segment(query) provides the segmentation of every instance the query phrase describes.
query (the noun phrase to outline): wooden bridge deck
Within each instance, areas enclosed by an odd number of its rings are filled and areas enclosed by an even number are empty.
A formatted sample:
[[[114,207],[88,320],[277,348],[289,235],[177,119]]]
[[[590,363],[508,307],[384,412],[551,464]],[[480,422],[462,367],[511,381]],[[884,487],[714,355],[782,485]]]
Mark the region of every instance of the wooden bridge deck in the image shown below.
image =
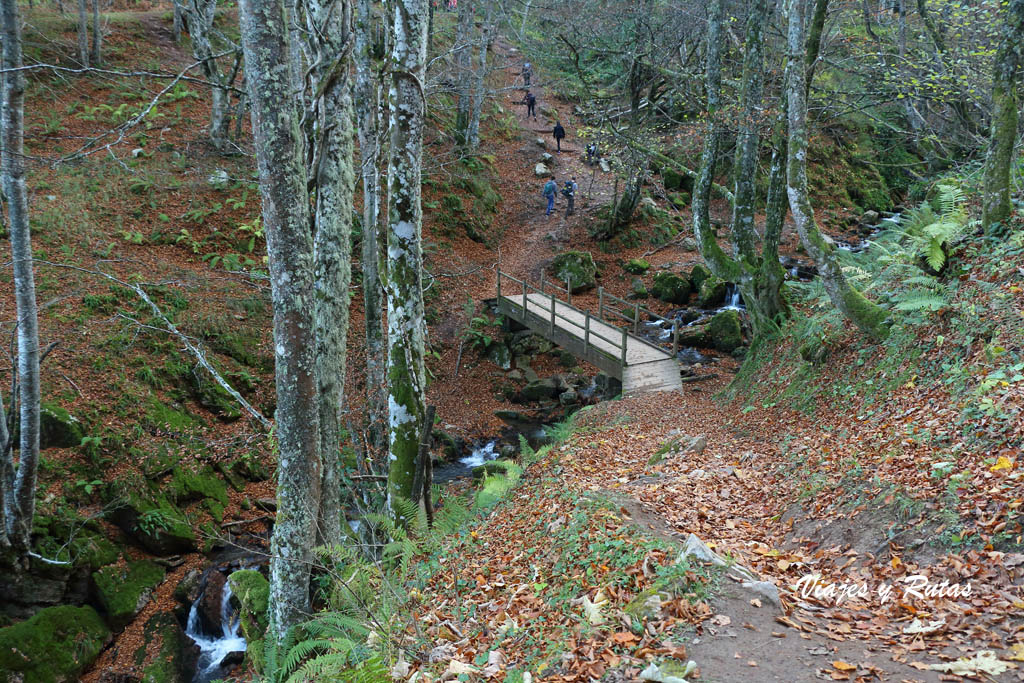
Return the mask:
[[[527,291],[526,295],[521,294],[505,295],[499,288],[498,308],[505,315],[562,347],[577,357],[593,364],[622,381],[624,393],[647,391],[681,390],[679,366],[672,353],[559,299],[552,295],[541,291]]]

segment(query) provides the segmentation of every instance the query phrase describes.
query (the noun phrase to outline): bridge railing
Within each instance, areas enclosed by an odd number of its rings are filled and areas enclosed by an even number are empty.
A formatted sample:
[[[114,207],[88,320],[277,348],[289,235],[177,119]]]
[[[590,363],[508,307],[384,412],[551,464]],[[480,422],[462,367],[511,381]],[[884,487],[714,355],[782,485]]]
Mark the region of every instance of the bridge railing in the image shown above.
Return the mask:
[[[634,302],[627,301],[607,292],[601,287],[598,291],[598,317],[606,322],[606,315],[610,314],[630,324],[634,336],[639,336],[639,328],[642,315],[669,325],[672,332],[672,353],[674,357],[679,348],[679,325],[676,321],[667,319]],[[615,305],[621,305],[621,310]],[[646,343],[651,343],[642,339]],[[651,344],[652,346],[661,347]]]
[[[550,331],[553,335],[558,320],[562,320],[574,327],[581,327],[579,321],[567,317],[558,313],[556,303],[561,303],[583,316],[583,337],[584,353],[592,349],[619,361],[623,367],[627,365],[628,332],[626,328],[621,328],[621,334],[612,338],[601,333],[592,323],[594,317],[591,312],[582,310],[571,304],[571,281],[567,283],[566,294],[566,301],[562,301],[553,294],[546,292],[543,277],[539,287],[497,270],[497,297],[499,301],[504,297],[515,302],[521,295],[521,301],[517,302],[522,308],[524,317],[530,314],[541,317],[529,309],[529,293],[538,293],[545,297],[547,305],[542,308],[549,317]],[[593,339],[604,341],[614,349],[614,354],[594,344]],[[503,279],[508,282],[503,293],[502,283]],[[514,292],[509,290],[508,284],[512,284]],[[598,317],[598,322],[610,323]]]

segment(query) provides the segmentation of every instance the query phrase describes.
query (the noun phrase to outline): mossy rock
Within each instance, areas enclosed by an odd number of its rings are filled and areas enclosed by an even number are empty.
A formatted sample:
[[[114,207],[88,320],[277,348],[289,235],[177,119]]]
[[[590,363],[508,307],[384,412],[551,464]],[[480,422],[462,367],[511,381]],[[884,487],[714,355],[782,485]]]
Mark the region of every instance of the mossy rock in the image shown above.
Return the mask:
[[[708,327],[709,336],[715,349],[729,353],[741,346],[743,342],[739,314],[734,310],[724,310],[713,316]]]
[[[482,479],[486,475],[503,474],[507,471],[507,467],[513,462],[509,460],[495,460],[473,467],[471,471],[473,479]]]
[[[640,278],[635,278],[632,283],[630,297],[634,299],[644,299],[649,296],[649,292],[642,279]]]
[[[62,561],[71,561],[73,568],[91,571],[115,562],[119,555],[119,550],[104,534],[100,525],[93,520],[88,521],[76,515],[68,517],[47,516],[36,514],[33,525],[33,542],[35,551],[42,556]]]
[[[661,603],[668,601],[672,599],[672,595],[667,591],[652,588],[644,590],[640,593],[622,609],[626,614],[639,620],[644,620],[657,617],[660,613],[660,609]]]
[[[171,479],[166,488],[170,500],[177,504],[193,501],[214,500],[223,507],[229,503],[226,486],[223,480],[216,475],[212,468],[206,467],[198,471],[193,471],[182,466],[174,467]]]
[[[166,612],[161,612],[152,616],[146,623],[143,631],[144,641],[134,653],[135,665],[142,668],[148,658],[151,662],[142,669],[141,683],[178,683],[191,680],[197,667],[199,654],[199,648],[183,631],[173,614]],[[148,657],[155,649],[157,653],[154,657]]]
[[[182,408],[174,407],[164,403],[156,397],[151,397],[146,410],[145,421],[155,428],[179,433],[192,430],[202,425],[199,421]]]
[[[83,672],[90,667],[110,638],[110,630],[92,607],[57,606],[44,609],[29,619],[0,630],[0,680],[4,683],[26,682],[39,683],[60,683],[77,681]]]
[[[80,445],[85,434],[80,422],[66,410],[54,404],[43,402],[40,406],[40,449],[57,448],[72,448]]]
[[[266,467],[258,458],[251,454],[245,454],[230,464],[231,471],[236,474],[251,482],[258,482],[265,481],[270,478],[270,473]]]
[[[444,460],[453,460],[459,456],[459,449],[457,441],[452,436],[442,429],[433,429],[432,433],[433,441],[439,445],[444,455]]]
[[[268,626],[269,582],[260,572],[253,570],[240,570],[232,573],[228,578],[233,601],[238,601],[241,631],[247,642],[246,658],[259,673],[263,671],[263,639]]]
[[[689,275],[689,279],[692,286],[695,291],[698,291],[704,282],[713,276],[710,270],[703,264],[697,264],[694,265]]]
[[[727,283],[714,276],[705,279],[702,283],[699,289],[697,298],[698,304],[701,308],[713,308],[724,304],[727,291]]]
[[[210,411],[220,420],[224,422],[233,422],[242,417],[242,410],[235,398],[210,377],[201,377],[193,371],[191,375],[191,388],[194,399],[204,408]]]
[[[488,346],[486,353],[487,358],[501,369],[508,370],[512,368],[512,359],[511,352],[506,344],[499,340]]]
[[[215,466],[216,470],[221,474],[227,484],[233,489],[238,492],[243,492],[246,485],[246,479],[238,473],[233,470],[230,463],[218,462]]]
[[[558,255],[553,261],[550,268],[552,275],[568,285],[571,281],[571,293],[579,293],[596,287],[597,267],[591,252],[571,250]]]
[[[669,200],[675,208],[683,210],[690,206],[691,200],[691,195],[687,192],[673,192],[668,195]]]
[[[146,491],[141,493],[137,492],[130,492],[125,499],[116,502],[110,514],[111,520],[127,534],[146,549],[157,555],[164,555],[193,552],[197,548],[194,530],[181,511],[163,494],[156,494]]]
[[[143,608],[150,599],[153,589],[163,581],[165,574],[164,568],[152,562],[146,561],[131,562],[124,567],[108,566],[92,574],[96,586],[98,598],[105,612],[107,621],[111,628],[118,630],[127,625]]]
[[[653,284],[651,288],[651,294],[659,300],[676,304],[682,304],[686,302],[690,294],[691,288],[688,280],[680,276],[667,271],[662,271],[655,274]]]
[[[680,329],[679,340],[680,347],[695,347],[706,348],[712,346],[707,324],[700,326],[684,327]]]
[[[624,269],[629,273],[636,275],[644,275],[650,267],[650,263],[644,259],[640,258],[632,259],[625,264]]]

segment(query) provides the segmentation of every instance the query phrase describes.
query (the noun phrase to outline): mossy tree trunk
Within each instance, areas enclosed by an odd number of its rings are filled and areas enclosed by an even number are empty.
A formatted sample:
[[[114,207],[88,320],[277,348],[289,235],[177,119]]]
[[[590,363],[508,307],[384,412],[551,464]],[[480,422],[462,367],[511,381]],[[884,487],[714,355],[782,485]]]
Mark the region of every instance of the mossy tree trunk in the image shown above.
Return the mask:
[[[305,0],[307,55],[311,95],[306,115],[313,123],[307,145],[312,163],[308,173],[313,182],[314,220],[316,354],[319,401],[320,449],[323,464],[317,545],[341,544],[342,499],[340,482],[342,414],[344,397],[351,269],[351,230],[355,185],[353,111],[350,53],[346,48],[352,38],[352,10],[350,2],[343,0]]]
[[[477,66],[474,76],[474,83],[471,108],[467,134],[468,147],[469,151],[474,151],[479,147],[480,139],[479,130],[483,104],[488,94],[486,87],[487,63],[487,58],[494,36],[494,26],[493,22],[494,2],[490,0],[484,0],[484,18],[480,33],[478,44]]]
[[[85,68],[89,67],[89,42],[88,19],[88,7],[87,0],[78,0],[78,19],[77,38],[78,58],[80,66]]]
[[[4,510],[0,515],[0,552],[12,548],[19,554],[29,553],[34,512],[39,454],[40,416],[39,339],[33,260],[29,221],[24,150],[24,105],[25,83],[22,67],[21,21],[16,0],[2,0],[0,11],[2,15],[2,60],[5,73],[2,89],[2,135],[0,139],[2,189],[6,197],[7,225],[12,257],[17,321],[17,356],[16,360],[17,404],[9,407],[11,411],[17,410],[19,425],[19,459],[17,473],[14,472],[12,435],[7,430],[7,415],[0,403],[0,441],[0,506]]]
[[[1017,81],[1018,73],[1024,65],[1024,0],[1008,0],[1003,9],[1004,18],[1001,38],[993,66],[993,81],[992,90],[993,110],[989,146],[987,153],[984,173],[983,212],[983,225],[987,227],[994,223],[1007,221],[1011,213],[1010,189],[1014,147],[1017,140],[1017,128],[1019,113],[1019,102]]]
[[[277,514],[271,544],[270,617],[271,636],[280,642],[288,628],[307,618],[310,611],[310,569],[313,559],[322,482],[316,357],[313,250],[303,139],[298,128],[300,119],[293,86],[293,68],[284,0],[242,0],[240,16],[255,147],[257,156],[272,289],[277,409],[276,426],[278,453]]]
[[[421,162],[425,105],[424,80],[428,0],[397,0],[394,4],[394,22],[389,105],[391,140],[390,144],[387,247],[388,263],[386,282],[388,309],[388,359],[389,459],[388,499],[393,511],[396,498],[417,502],[413,484],[421,430],[430,427],[423,424],[425,381],[424,360],[425,342],[421,239],[422,219],[421,194]],[[402,525],[411,520],[395,519]]]
[[[461,148],[469,144],[468,132],[470,120],[473,79],[472,59],[473,55],[473,44],[472,37],[474,13],[475,9],[473,0],[463,0],[458,6],[458,15],[454,48],[455,53],[456,79],[455,87],[457,96],[455,134],[457,143]]]
[[[223,73],[218,66],[211,37],[214,27],[217,5],[217,0],[187,0],[184,9],[186,14],[194,58],[201,63],[201,67],[204,77],[211,85],[211,114],[209,130],[210,140],[217,149],[222,151],[226,150],[229,139],[231,116],[230,95],[237,68],[229,73]]]
[[[803,245],[817,264],[822,282],[834,305],[863,332],[876,339],[887,336],[886,310],[863,296],[845,277],[835,248],[818,230],[809,198],[806,163],[808,150],[806,55],[804,12],[806,0],[787,0],[788,22],[787,42],[788,52],[785,80],[785,92],[788,102],[788,130],[787,193],[792,214]]]
[[[93,66],[99,66],[101,63],[102,47],[102,28],[100,20],[100,0],[92,0],[93,27],[92,38],[92,49],[91,62]]]
[[[370,0],[357,0],[355,30],[355,104],[359,143],[363,197],[361,263],[365,319],[366,361],[367,435],[370,449],[377,457],[385,453],[386,433],[385,423],[386,413],[386,349],[382,323],[383,315],[383,293],[380,274],[380,245],[386,212],[381,209],[380,159],[383,133],[380,129],[379,109],[381,86],[374,69],[379,24]]]

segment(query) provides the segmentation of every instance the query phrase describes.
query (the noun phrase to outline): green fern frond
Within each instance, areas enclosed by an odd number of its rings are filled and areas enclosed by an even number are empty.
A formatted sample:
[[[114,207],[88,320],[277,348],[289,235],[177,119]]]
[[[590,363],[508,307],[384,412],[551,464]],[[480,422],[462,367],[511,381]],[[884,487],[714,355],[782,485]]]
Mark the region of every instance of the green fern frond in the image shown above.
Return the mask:
[[[916,291],[911,293],[896,304],[895,309],[906,312],[923,310],[934,311],[939,310],[947,305],[947,301],[943,297],[927,292]]]

